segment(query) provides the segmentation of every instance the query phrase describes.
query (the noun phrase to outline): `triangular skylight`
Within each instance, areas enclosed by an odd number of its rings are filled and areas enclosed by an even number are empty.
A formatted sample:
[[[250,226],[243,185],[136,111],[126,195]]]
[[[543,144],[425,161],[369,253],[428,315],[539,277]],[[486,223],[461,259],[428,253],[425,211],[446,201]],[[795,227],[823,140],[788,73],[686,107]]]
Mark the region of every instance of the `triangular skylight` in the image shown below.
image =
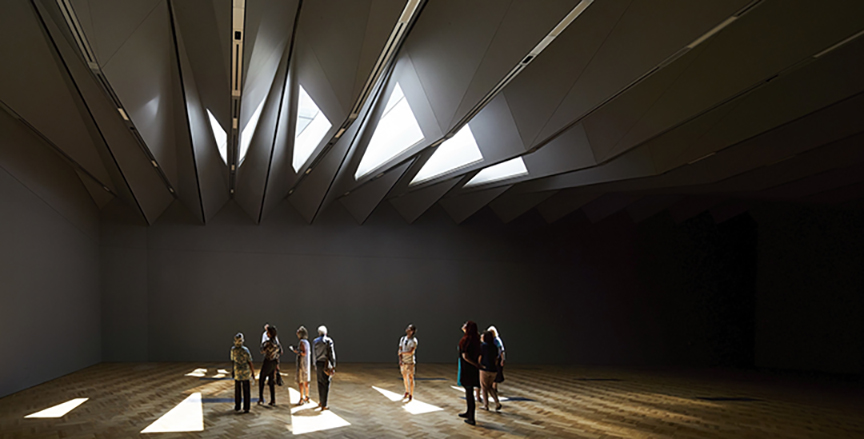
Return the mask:
[[[303,88],[301,85],[299,88],[298,111],[295,134],[294,151],[292,163],[294,170],[299,173],[301,168],[311,155],[332,126],[330,122]]]
[[[435,178],[456,170],[483,160],[483,157],[468,124],[466,125],[455,134],[456,135],[442,143],[416,175],[410,184],[418,184]]]
[[[357,169],[355,173],[355,180],[365,176],[376,170],[387,162],[410,148],[424,139],[423,133],[407,101],[399,84],[397,83],[385,107],[384,113],[381,117]]]
[[[227,134],[225,131],[210,111],[209,108],[207,111],[211,128],[217,145],[218,150],[223,161],[227,164],[228,159],[227,154]]]
[[[261,115],[266,98],[264,98],[253,113],[245,126],[240,133],[239,155],[238,166],[243,162],[247,153],[253,136]]]
[[[528,171],[521,156],[510,160],[485,168],[478,173],[470,180],[465,185],[464,187],[475,186],[508,179],[523,175],[527,175]]]

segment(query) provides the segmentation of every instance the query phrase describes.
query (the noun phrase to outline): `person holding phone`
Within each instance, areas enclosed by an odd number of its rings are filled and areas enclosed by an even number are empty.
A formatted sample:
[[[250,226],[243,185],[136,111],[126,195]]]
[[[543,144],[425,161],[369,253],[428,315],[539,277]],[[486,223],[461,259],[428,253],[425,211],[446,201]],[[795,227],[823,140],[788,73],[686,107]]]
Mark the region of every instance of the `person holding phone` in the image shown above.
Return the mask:
[[[297,354],[296,363],[296,380],[300,393],[300,399],[297,404],[299,406],[310,401],[309,392],[309,384],[311,380],[311,362],[312,354],[310,348],[310,344],[308,340],[308,332],[305,326],[300,326],[297,331],[297,336],[299,341],[297,347],[291,346],[288,348]]]

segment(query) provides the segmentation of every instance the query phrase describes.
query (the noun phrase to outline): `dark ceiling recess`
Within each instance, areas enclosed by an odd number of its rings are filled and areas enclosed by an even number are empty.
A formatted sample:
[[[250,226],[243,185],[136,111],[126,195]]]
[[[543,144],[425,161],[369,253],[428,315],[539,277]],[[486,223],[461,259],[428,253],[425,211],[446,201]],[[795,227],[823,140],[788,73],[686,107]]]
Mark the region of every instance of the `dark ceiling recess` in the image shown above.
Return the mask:
[[[746,211],[755,203],[777,202],[861,208],[864,114],[864,2],[835,1],[729,0],[654,2],[571,0],[502,3],[493,8],[473,2],[429,2],[422,0],[336,0],[327,3],[295,0],[142,1],[122,6],[111,0],[33,0],[5,7],[1,24],[12,37],[2,47],[5,62],[0,68],[0,108],[31,129],[74,168],[100,207],[112,196],[132,206],[151,225],[175,201],[204,224],[232,199],[257,223],[285,201],[310,223],[335,206],[346,209],[361,224],[384,203],[412,223],[437,204],[458,224],[488,206],[506,223],[535,208],[550,223],[578,210],[595,222],[625,210],[637,221],[667,209],[683,219],[709,210],[717,219]],[[423,136],[364,173],[357,171],[379,124],[395,145],[399,128],[380,123],[397,83]],[[418,173],[445,144],[468,125],[483,159],[459,163],[438,174]],[[303,93],[328,123],[294,163],[295,140],[309,125],[298,125]],[[513,160],[522,171],[496,174],[507,166],[490,167]]]

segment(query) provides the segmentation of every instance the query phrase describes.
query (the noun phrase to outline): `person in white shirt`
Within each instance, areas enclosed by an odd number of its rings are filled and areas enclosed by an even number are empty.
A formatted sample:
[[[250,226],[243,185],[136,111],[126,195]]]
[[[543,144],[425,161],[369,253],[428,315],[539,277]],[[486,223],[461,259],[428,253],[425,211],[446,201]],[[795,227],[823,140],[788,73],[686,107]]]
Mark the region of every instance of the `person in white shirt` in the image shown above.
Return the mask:
[[[263,328],[264,330],[261,340],[261,345],[262,345],[268,340],[269,340],[268,330],[269,326],[269,323],[265,323]]]
[[[402,399],[406,399],[410,402],[413,398],[415,383],[414,379],[416,359],[415,355],[417,344],[417,340],[415,336],[416,328],[413,324],[409,324],[405,331],[406,335],[401,338],[399,343],[398,354],[399,364],[405,388],[405,393]]]

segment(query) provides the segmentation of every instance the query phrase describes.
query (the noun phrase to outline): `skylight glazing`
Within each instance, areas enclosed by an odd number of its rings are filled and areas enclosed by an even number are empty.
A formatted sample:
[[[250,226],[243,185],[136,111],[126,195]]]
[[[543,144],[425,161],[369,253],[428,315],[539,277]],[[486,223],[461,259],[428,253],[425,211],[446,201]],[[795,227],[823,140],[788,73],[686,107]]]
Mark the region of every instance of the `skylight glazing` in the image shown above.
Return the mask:
[[[485,168],[478,173],[470,180],[465,185],[465,187],[475,186],[494,182],[508,179],[528,174],[528,171],[521,156],[510,160]]]
[[[298,111],[295,134],[294,151],[292,163],[295,172],[299,173],[301,168],[311,155],[332,126],[331,123],[321,111],[302,86],[299,87]]]
[[[217,145],[218,150],[223,161],[227,166],[227,134],[213,115],[208,108],[207,111],[211,128]]]
[[[363,177],[376,170],[387,162],[415,145],[424,139],[423,133],[399,84],[397,83],[387,103],[383,114],[380,120],[355,173],[355,180]]]
[[[483,160],[483,158],[469,125],[465,125],[456,135],[442,143],[416,175],[410,184],[418,184],[438,177]]]

